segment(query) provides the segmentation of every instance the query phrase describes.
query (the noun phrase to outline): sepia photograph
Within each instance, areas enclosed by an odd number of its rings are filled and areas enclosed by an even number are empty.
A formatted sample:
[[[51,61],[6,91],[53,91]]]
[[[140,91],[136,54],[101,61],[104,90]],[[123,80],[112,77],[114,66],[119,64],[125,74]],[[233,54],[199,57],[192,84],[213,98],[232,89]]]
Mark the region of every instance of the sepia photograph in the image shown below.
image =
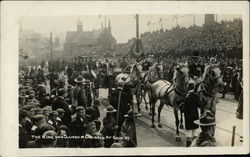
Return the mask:
[[[78,148],[95,151],[101,148],[110,148],[104,151],[126,148],[135,148],[143,150],[154,148],[179,148],[192,150],[197,147],[210,148],[239,148],[247,146],[249,139],[249,113],[245,99],[249,99],[248,86],[249,77],[246,72],[250,68],[242,65],[248,65],[249,60],[249,49],[244,50],[244,21],[245,17],[242,13],[214,12],[204,13],[196,12],[178,13],[174,12],[159,13],[149,12],[106,12],[66,14],[42,14],[17,16],[16,21],[16,38],[12,41],[17,41],[15,73],[17,86],[13,92],[17,93],[15,109],[16,114],[15,123],[17,149],[21,151],[51,148],[50,150],[61,148]],[[5,27],[5,31],[10,30]]]

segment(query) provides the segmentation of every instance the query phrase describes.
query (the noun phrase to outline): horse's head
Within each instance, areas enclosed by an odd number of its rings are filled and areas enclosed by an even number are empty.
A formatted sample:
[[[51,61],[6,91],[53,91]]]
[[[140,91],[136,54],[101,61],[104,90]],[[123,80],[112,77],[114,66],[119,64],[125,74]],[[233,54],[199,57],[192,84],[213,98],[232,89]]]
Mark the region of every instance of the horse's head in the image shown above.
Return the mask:
[[[176,82],[179,86],[186,87],[186,86],[188,83],[190,79],[189,74],[189,70],[187,62],[183,63],[178,63],[178,65],[176,69],[177,73],[176,74]]]
[[[155,69],[156,67],[156,72],[158,76],[159,79],[163,79],[163,66],[162,62],[158,62],[160,63],[157,63]]]
[[[162,63],[158,63],[160,62],[153,64],[154,65],[150,68],[149,73],[149,77],[150,77],[152,82],[154,82],[158,80],[163,79],[163,67]]]
[[[217,67],[213,67],[209,72],[210,77],[212,80],[212,81],[216,87],[217,86],[219,89],[223,88],[224,84],[223,79],[222,81],[221,70]]]
[[[136,64],[132,65],[132,66],[130,70],[130,76],[133,78],[131,79],[137,80],[137,81],[142,79],[142,70],[143,68],[141,64]]]

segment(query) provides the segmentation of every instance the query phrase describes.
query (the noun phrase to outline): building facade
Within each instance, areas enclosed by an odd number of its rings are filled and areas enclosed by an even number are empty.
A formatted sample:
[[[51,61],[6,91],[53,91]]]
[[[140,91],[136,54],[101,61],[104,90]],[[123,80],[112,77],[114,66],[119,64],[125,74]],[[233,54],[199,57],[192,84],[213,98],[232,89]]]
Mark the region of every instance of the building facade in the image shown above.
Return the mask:
[[[111,49],[116,44],[116,40],[113,36],[111,32],[111,29],[110,20],[107,27],[96,30],[88,31],[83,31],[83,27],[82,23],[78,18],[77,27],[77,31],[70,31],[66,32],[66,39],[64,45],[64,50],[65,56],[69,56],[90,55],[100,53],[101,51],[104,52]]]

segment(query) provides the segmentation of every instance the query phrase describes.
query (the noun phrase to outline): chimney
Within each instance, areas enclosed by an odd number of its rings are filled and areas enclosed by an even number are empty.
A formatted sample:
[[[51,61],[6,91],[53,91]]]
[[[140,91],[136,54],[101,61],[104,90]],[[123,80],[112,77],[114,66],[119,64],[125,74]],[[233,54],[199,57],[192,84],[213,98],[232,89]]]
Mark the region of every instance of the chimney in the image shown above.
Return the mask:
[[[81,23],[80,18],[78,18],[77,25],[77,32],[82,32],[83,31],[82,26],[82,21]]]

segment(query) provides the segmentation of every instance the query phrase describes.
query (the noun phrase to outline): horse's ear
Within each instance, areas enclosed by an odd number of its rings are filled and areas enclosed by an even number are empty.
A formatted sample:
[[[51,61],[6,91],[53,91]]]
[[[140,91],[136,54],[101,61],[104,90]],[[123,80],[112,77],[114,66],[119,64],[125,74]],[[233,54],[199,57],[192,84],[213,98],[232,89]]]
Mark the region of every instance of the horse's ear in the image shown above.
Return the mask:
[[[184,66],[188,67],[186,66],[188,66],[188,62],[186,61],[185,60]]]
[[[174,68],[179,71],[180,69],[180,65],[178,65]]]
[[[219,67],[220,66],[220,62],[219,61],[216,65],[216,67]]]

